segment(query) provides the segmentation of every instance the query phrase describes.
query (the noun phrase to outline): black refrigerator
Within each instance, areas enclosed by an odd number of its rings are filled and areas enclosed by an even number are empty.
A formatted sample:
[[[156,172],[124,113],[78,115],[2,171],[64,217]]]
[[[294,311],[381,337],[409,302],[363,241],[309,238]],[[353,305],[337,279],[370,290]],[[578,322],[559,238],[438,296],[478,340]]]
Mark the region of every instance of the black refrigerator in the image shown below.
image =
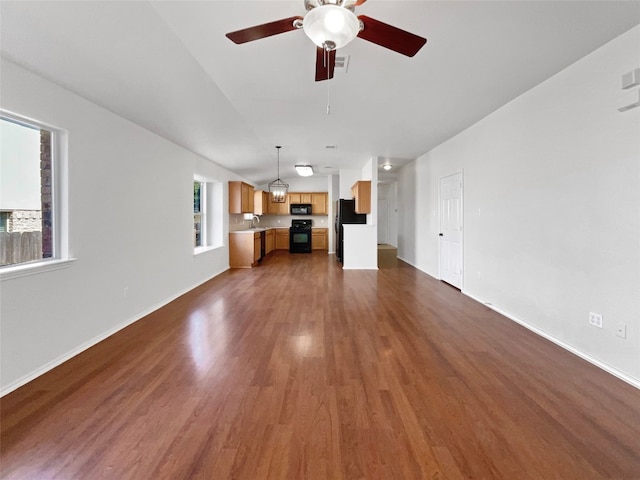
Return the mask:
[[[336,216],[335,221],[336,243],[336,257],[339,262],[343,263],[343,255],[344,253],[343,246],[344,237],[343,224],[366,224],[366,214],[361,214],[355,213],[355,200],[351,199],[341,199],[336,202]]]

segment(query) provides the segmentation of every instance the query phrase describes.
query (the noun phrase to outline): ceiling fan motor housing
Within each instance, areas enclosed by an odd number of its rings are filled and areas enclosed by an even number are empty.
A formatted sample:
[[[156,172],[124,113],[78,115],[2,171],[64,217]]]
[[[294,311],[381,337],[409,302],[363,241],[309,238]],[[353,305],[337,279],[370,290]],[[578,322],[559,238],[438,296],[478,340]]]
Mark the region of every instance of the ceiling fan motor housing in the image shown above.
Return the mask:
[[[305,7],[307,11],[311,11],[313,9],[325,5],[333,5],[353,11],[358,4],[358,0],[304,0]]]

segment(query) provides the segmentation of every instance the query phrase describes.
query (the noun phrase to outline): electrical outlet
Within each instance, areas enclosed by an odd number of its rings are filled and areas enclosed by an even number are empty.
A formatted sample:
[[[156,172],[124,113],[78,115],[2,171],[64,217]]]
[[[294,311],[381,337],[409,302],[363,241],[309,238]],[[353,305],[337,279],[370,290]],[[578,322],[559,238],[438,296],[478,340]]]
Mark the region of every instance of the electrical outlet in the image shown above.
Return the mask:
[[[617,336],[623,339],[626,339],[626,324],[620,323],[618,323],[616,329],[616,336]]]
[[[589,315],[589,323],[594,326],[599,328],[603,328],[603,318],[601,314],[590,312]]]

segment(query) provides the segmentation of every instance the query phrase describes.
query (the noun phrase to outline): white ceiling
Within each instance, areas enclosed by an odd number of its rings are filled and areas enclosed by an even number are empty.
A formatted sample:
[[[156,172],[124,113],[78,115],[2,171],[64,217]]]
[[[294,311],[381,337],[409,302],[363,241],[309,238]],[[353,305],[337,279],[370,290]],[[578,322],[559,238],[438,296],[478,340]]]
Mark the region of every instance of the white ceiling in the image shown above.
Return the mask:
[[[358,38],[337,53],[351,57],[347,73],[339,73],[329,82],[314,82],[315,47],[302,31],[295,31],[236,46],[223,35],[228,32],[304,13],[303,1],[99,1],[0,1],[1,50],[5,57],[158,134],[261,185],[275,178],[276,145],[281,145],[281,178],[294,177],[293,164],[310,163],[319,174],[335,173],[339,168],[360,168],[372,157],[398,166],[413,160],[529,89],[640,22],[640,1],[429,1],[369,0],[355,11],[427,38],[429,43],[411,59]]]

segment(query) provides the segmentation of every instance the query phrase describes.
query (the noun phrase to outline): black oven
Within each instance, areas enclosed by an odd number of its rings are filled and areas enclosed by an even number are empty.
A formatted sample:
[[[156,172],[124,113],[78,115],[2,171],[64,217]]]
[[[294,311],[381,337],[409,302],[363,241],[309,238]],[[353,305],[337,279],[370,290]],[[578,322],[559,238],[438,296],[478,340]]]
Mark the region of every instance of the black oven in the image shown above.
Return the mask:
[[[297,220],[293,219],[290,229],[290,253],[311,253],[312,220]]]
[[[291,204],[290,207],[290,214],[293,215],[311,215],[312,213],[312,205],[310,204]]]

